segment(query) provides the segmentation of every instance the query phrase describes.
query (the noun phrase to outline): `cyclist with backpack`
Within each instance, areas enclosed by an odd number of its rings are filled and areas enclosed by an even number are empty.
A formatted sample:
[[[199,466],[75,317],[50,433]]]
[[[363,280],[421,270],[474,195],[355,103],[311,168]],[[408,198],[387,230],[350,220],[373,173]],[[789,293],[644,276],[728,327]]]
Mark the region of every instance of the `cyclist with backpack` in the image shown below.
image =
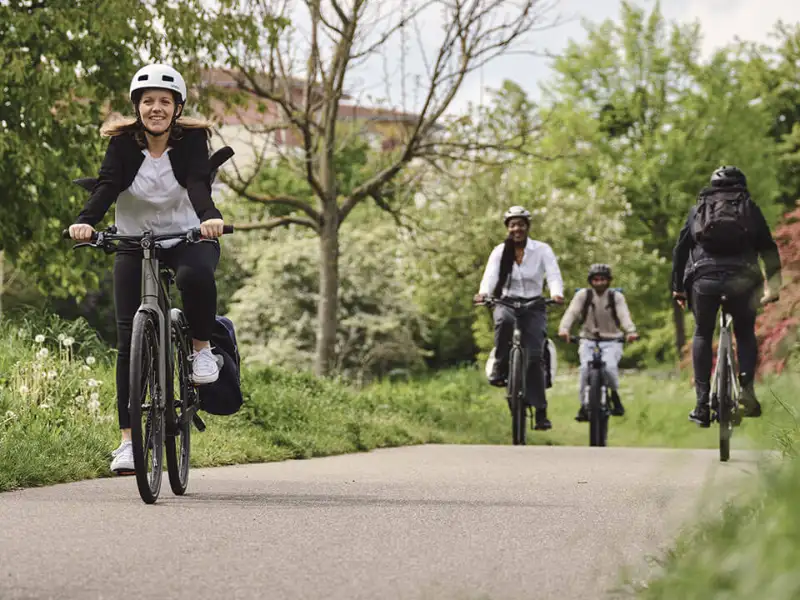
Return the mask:
[[[702,427],[710,427],[709,395],[712,366],[712,343],[718,311],[722,303],[721,296],[727,295],[725,309],[732,315],[737,349],[741,391],[740,399],[745,417],[759,417],[762,409],[753,390],[758,351],[755,329],[756,312],[759,304],[778,300],[781,283],[781,267],[778,249],[762,213],[749,194],[745,174],[735,166],[722,166],[713,172],[709,186],[701,191],[697,203],[690,210],[673,252],[672,288],[674,297],[682,308],[691,306],[695,319],[692,353],[697,405],[688,418]],[[763,261],[766,273],[766,284],[758,262],[759,255]],[[759,301],[763,289],[765,294]]]
[[[482,303],[489,295],[498,298],[529,300],[541,296],[546,279],[553,301],[563,304],[563,283],[556,256],[548,244],[528,238],[531,216],[529,211],[520,206],[512,206],[504,215],[504,224],[508,231],[508,237],[503,243],[495,247],[489,257],[478,292],[473,299],[476,304]],[[526,350],[528,366],[527,371],[526,401],[529,406],[535,406],[536,430],[548,430],[553,426],[547,417],[547,403],[545,393],[545,375],[542,362],[546,336],[546,311],[544,305],[527,311],[519,317],[523,345]],[[494,386],[505,387],[507,383],[509,364],[509,353],[514,324],[514,309],[498,304],[494,307],[495,339],[495,358],[489,383]]]
[[[614,276],[609,265],[597,263],[590,266],[587,278],[590,287],[579,290],[573,298],[559,325],[559,336],[568,342],[570,338],[570,329],[576,321],[581,325],[581,339],[579,348],[580,368],[579,397],[580,407],[575,419],[580,422],[588,421],[588,416],[584,402],[593,346],[589,339],[597,337],[601,338],[600,346],[606,374],[611,390],[611,415],[622,416],[625,411],[618,393],[619,381],[618,365],[622,355],[622,345],[617,341],[625,333],[626,340],[630,342],[639,338],[624,296],[621,291],[608,288]]]
[[[214,273],[220,257],[218,238],[223,232],[223,220],[211,197],[209,151],[210,123],[182,116],[187,96],[187,87],[181,75],[168,65],[154,64],[142,68],[133,77],[129,92],[135,116],[106,124],[100,132],[110,140],[93,192],[68,233],[74,241],[88,241],[112,204],[116,203],[115,224],[119,233],[137,235],[148,229],[154,233],[168,233],[199,227],[206,242],[171,247],[162,254],[162,260],[175,270],[177,287],[181,290],[185,314],[193,334],[192,377],[195,385],[211,384],[219,379],[220,365],[211,350],[210,341],[215,324],[217,294]],[[134,467],[128,406],[131,338],[133,319],[140,303],[141,253],[117,252],[114,264],[114,301],[117,325],[118,350],[116,374],[118,414],[122,440],[120,445],[112,454],[111,470],[120,474],[132,474]]]

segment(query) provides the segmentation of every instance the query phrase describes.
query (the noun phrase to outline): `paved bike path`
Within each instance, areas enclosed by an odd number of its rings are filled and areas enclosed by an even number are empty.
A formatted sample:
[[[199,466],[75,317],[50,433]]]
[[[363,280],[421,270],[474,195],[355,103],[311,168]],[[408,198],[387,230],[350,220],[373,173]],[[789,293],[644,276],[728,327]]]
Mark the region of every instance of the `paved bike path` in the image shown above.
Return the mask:
[[[187,496],[175,498],[166,485],[156,506],[141,503],[132,478],[96,480],[0,494],[0,599],[317,599],[590,599],[612,597],[622,565],[644,566],[647,557],[669,542],[679,523],[691,517],[709,485],[739,480],[757,470],[756,455],[733,452],[731,463],[719,464],[717,451],[664,449],[429,445],[302,461],[193,470]]]

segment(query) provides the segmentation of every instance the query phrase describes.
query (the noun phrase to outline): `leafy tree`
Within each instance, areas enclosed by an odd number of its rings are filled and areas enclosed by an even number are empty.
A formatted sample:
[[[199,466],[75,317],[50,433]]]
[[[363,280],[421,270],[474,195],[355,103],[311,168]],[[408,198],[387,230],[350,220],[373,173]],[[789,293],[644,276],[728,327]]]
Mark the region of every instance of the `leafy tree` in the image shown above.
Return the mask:
[[[122,98],[142,53],[152,52],[156,45],[152,8],[144,3],[125,0],[105,0],[98,2],[83,0],[55,0],[44,2],[11,0],[0,4],[0,154],[0,185],[5,224],[0,232],[0,252],[22,269],[36,273],[39,287],[45,292],[64,297],[80,293],[97,282],[97,270],[89,267],[98,257],[68,253],[59,241],[61,229],[73,219],[85,199],[85,193],[70,184],[72,178],[95,171],[104,146],[96,129],[111,98]]]
[[[792,208],[800,195],[800,91],[795,83],[800,77],[800,25],[778,22],[774,31],[775,45],[745,43],[739,49],[741,58],[744,62],[742,77],[743,83],[755,102],[762,103],[770,118],[769,133],[779,145],[779,164],[778,177],[781,189],[780,202],[787,208]]]
[[[669,292],[669,260],[673,244],[688,210],[716,165],[734,163],[750,174],[751,191],[768,216],[777,216],[774,203],[779,191],[776,185],[775,144],[768,134],[770,116],[763,106],[751,102],[740,81],[743,69],[741,62],[719,51],[707,65],[700,62],[700,26],[667,25],[657,6],[650,14],[623,1],[620,22],[607,21],[597,26],[587,25],[589,37],[585,44],[571,43],[564,56],[555,61],[555,78],[546,85],[547,114],[543,119],[550,124],[551,145],[574,148],[575,158],[562,162],[562,169],[551,174],[557,187],[565,187],[584,179],[594,182],[606,181],[620,188],[632,209],[626,231],[644,244],[644,250],[666,259],[652,279],[663,282],[649,299],[648,307],[666,306]],[[675,306],[673,312],[676,348],[684,346],[683,313]]]
[[[539,23],[546,4],[539,0],[525,0],[514,3],[485,0],[461,3],[443,1],[405,3],[402,9],[386,15],[382,3],[371,0],[332,1],[324,4],[319,0],[305,2],[309,36],[299,36],[284,14],[270,4],[254,0],[217,2],[212,6],[197,0],[187,13],[197,14],[198,28],[208,32],[212,56],[228,67],[239,88],[260,99],[266,107],[277,107],[278,120],[266,123],[264,131],[291,132],[301,140],[298,157],[281,155],[282,163],[302,177],[313,192],[313,201],[274,189],[259,199],[263,203],[288,207],[291,212],[259,224],[262,229],[296,224],[312,230],[319,240],[318,317],[315,367],[318,374],[328,374],[336,359],[338,328],[340,227],[358,205],[370,199],[385,207],[387,193],[413,160],[437,152],[435,132],[467,75],[506,51],[516,48]],[[355,66],[389,51],[389,42],[419,29],[428,10],[440,9],[443,21],[439,45],[426,60],[427,73],[420,78],[420,107],[416,114],[401,116],[403,134],[396,149],[371,162],[371,169],[354,180],[349,191],[342,190],[336,174],[341,107],[347,81]],[[228,181],[241,195],[248,196],[251,179]]]

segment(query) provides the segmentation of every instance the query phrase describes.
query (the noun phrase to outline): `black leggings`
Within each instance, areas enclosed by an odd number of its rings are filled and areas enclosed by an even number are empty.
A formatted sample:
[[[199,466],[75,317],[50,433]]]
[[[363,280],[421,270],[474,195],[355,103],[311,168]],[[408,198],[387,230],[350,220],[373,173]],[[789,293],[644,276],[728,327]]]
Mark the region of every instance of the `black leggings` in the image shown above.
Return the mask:
[[[205,341],[210,339],[216,314],[217,294],[214,274],[220,257],[220,248],[217,242],[203,242],[194,244],[183,244],[161,251],[161,261],[176,272],[176,284],[181,293],[183,309],[195,339]],[[118,352],[116,374],[118,413],[120,429],[130,428],[128,406],[130,363],[130,352],[133,319],[141,302],[142,253],[116,253],[114,267],[114,298],[117,329],[117,346]]]
[[[722,275],[716,278],[706,277],[695,280],[692,286],[691,302],[696,324],[693,342],[693,366],[697,399],[706,403],[709,392],[712,364],[712,345],[719,307],[722,305],[721,294],[728,296],[724,307],[732,317],[737,350],[740,377],[743,386],[753,380],[756,367],[758,350],[755,329],[756,312],[758,304],[758,286],[754,287],[751,279],[745,279]]]

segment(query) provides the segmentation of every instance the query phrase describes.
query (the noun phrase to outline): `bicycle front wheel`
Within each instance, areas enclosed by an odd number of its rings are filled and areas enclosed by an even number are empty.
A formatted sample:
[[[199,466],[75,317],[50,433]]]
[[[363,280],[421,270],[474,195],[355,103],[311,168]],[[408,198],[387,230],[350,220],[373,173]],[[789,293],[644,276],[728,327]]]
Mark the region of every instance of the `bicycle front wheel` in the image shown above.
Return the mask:
[[[166,416],[169,428],[166,440],[166,457],[170,486],[175,495],[183,495],[187,489],[189,476],[192,422],[187,417],[187,412],[196,400],[196,390],[190,381],[189,340],[186,334],[187,326],[183,313],[173,308],[172,323],[172,356],[171,371],[168,375],[168,389]]]
[[[732,409],[730,370],[727,352],[720,355],[718,391],[718,408],[720,460],[724,462],[728,461],[730,456],[730,440],[733,428],[731,411]]]
[[[137,484],[142,501],[149,504],[155,503],[160,493],[163,466],[164,416],[158,379],[158,364],[159,348],[158,327],[155,315],[146,311],[140,311],[134,316],[131,349],[129,404],[133,453]]]
[[[589,375],[589,402],[588,406],[589,420],[590,446],[606,446],[607,436],[608,414],[602,404],[602,397],[603,393],[602,384],[602,378],[600,373],[593,369]]]
[[[524,394],[525,392],[523,383],[524,379],[524,374],[523,353],[519,347],[512,347],[509,359],[509,382],[508,386],[509,400],[512,416],[512,440],[514,445],[526,445],[526,408]]]

